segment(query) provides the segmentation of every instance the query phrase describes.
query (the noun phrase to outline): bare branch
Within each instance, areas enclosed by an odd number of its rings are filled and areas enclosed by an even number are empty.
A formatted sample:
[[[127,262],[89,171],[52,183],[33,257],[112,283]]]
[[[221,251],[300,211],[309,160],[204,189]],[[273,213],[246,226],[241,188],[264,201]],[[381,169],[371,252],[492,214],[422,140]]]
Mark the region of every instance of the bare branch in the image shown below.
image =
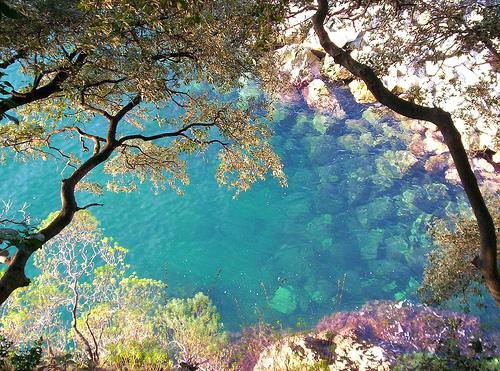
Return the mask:
[[[92,203],[88,204],[82,207],[77,207],[77,211],[84,210],[85,210],[91,207],[98,206],[104,206],[104,204],[100,203]]]

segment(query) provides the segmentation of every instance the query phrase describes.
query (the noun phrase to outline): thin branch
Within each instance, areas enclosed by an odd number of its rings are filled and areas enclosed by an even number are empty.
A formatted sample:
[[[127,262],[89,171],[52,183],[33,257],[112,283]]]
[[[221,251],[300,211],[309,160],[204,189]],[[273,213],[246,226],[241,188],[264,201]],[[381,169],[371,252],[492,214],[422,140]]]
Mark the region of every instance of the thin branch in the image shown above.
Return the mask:
[[[96,107],[95,107],[91,105],[85,101],[85,95],[83,91],[80,96],[80,104],[81,104],[83,108],[90,111],[101,115],[107,119],[111,120],[113,116],[103,109]]]
[[[129,135],[121,138],[118,142],[120,145],[129,140],[139,139],[145,141],[151,141],[163,138],[179,136],[191,128],[196,127],[210,127],[215,125],[215,123],[192,123],[174,132],[168,132],[150,136],[144,136],[140,134]]]
[[[100,203],[92,203],[88,204],[82,207],[77,207],[76,211],[85,210],[91,207],[98,206],[104,206],[104,204]]]

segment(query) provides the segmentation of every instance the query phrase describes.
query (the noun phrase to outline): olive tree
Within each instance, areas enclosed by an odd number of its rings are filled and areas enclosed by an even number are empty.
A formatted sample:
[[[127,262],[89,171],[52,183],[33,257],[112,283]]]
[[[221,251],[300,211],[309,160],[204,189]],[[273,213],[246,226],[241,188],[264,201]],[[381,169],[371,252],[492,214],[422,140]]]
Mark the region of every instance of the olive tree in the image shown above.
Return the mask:
[[[13,256],[8,256],[8,267],[0,280],[0,303],[4,302],[15,289],[30,284],[24,270],[30,256],[67,227],[77,211],[100,204],[79,205],[75,192],[82,189],[101,194],[105,185],[91,182],[87,178],[101,163],[110,178],[106,186],[110,191],[133,191],[136,183],[148,180],[159,189],[171,188],[180,193],[188,181],[187,162],[189,155],[203,153],[211,146],[219,146],[217,180],[241,192],[270,172],[282,183],[286,183],[281,162],[269,145],[270,129],[262,118],[269,106],[257,101],[240,102],[231,93],[241,85],[242,78],[258,78],[261,84],[272,86],[273,66],[270,47],[276,39],[286,3],[279,1],[220,1],[150,0],[146,1],[108,0],[31,1],[12,0],[7,3],[20,17],[2,19],[0,23],[0,68],[8,72],[2,75],[4,89],[0,96],[0,148],[4,159],[15,157],[25,160],[57,158],[66,164],[60,187],[61,209],[52,221],[39,230],[22,233],[17,229],[0,232],[0,238]],[[13,69],[23,77],[24,85],[16,86],[8,78]],[[73,140],[74,146],[60,145]]]

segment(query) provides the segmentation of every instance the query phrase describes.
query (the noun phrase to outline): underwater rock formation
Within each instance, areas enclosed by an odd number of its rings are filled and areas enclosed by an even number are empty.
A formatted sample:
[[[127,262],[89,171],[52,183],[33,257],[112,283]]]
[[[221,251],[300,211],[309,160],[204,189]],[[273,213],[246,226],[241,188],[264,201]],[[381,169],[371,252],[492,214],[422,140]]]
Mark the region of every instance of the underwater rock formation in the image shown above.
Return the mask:
[[[285,287],[280,287],[275,291],[274,295],[270,301],[270,307],[275,310],[281,313],[286,314],[290,314],[294,312],[297,307],[297,303],[296,296],[292,287],[287,286]]]
[[[487,51],[474,55],[460,55],[447,58],[439,64],[429,61],[422,67],[399,64],[389,67],[382,79],[388,89],[403,96],[417,90],[422,94],[422,99],[432,99],[434,93],[439,98],[440,106],[452,114],[457,128],[460,132],[466,149],[488,153],[483,163],[474,163],[474,169],[485,186],[494,192],[500,191],[499,166],[499,127],[481,115],[477,108],[464,98],[460,90],[472,87],[483,80],[489,84],[489,72],[492,68],[486,57]],[[332,57],[325,53],[312,29],[301,36],[301,31],[297,28],[292,27],[287,32],[294,37],[287,38],[289,44],[277,50],[276,54],[282,66],[282,71],[287,77],[292,85],[301,90],[308,105],[319,113],[328,113],[339,119],[346,117],[343,113],[347,108],[340,105],[333,91],[322,80],[338,85],[337,89],[349,90],[354,100],[359,103],[374,103],[375,99],[363,82],[352,78],[349,72],[335,63]],[[384,116],[394,117],[415,134],[412,139],[407,138],[410,152],[425,163],[424,169],[429,172],[446,172],[448,181],[459,184],[458,176],[454,172],[448,149],[443,140],[442,136],[432,125],[415,121],[395,114],[384,108],[371,106],[362,114],[364,119],[376,127]],[[363,32],[352,27],[345,27],[335,32],[327,30],[331,39],[340,46],[356,41],[356,48],[353,52],[354,58],[369,54],[369,47],[370,31]],[[314,120],[314,128],[322,134],[326,133],[329,122],[319,115]],[[346,146],[351,148],[359,142],[360,137],[345,137]],[[365,136],[363,146],[366,153],[366,144],[371,141],[376,146],[376,139]],[[387,141],[392,137],[384,130],[381,136],[386,136]],[[466,113],[468,122],[461,116]],[[474,122],[474,128],[470,127],[470,122]]]

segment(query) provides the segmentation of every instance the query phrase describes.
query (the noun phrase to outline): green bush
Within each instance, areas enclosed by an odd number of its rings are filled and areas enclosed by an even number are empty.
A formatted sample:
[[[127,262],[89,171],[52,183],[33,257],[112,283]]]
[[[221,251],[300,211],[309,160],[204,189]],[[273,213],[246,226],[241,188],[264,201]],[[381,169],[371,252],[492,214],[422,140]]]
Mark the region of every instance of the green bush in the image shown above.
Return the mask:
[[[108,347],[107,350],[108,355],[105,360],[105,365],[121,370],[149,370],[153,371],[168,370],[173,368],[173,365],[164,349],[159,346],[158,343],[153,341],[140,343],[136,341],[132,340],[130,342],[124,343],[114,344]]]

